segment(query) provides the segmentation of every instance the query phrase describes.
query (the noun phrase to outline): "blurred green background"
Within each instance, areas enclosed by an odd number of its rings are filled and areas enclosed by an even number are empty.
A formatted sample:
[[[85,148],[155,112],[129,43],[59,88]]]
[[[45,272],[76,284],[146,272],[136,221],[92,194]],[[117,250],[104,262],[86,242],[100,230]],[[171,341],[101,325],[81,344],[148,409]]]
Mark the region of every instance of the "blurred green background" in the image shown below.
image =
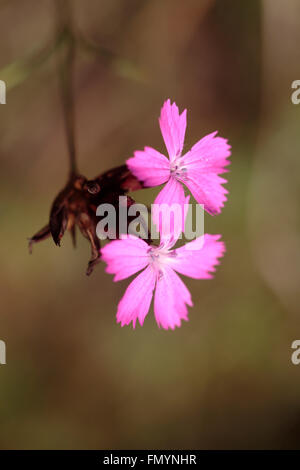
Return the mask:
[[[183,109],[188,108],[187,149],[207,133],[217,129],[232,144],[232,162],[228,176],[229,199],[220,217],[205,216],[205,232],[222,233],[228,249],[213,281],[186,280],[195,304],[189,314],[190,321],[174,331],[159,330],[154,320],[152,307],[143,328],[120,327],[115,321],[116,307],[129,281],[114,284],[101,263],[90,278],[84,276],[90,248],[80,235],[76,252],[67,233],[59,249],[50,239],[34,247],[32,257],[28,253],[26,239],[47,223],[51,202],[65,183],[68,169],[67,152],[56,62],[64,45],[57,40],[57,14],[52,0],[0,1],[0,78],[8,84],[7,105],[0,105],[1,219],[0,337],[7,345],[7,365],[0,365],[0,448],[194,449],[199,448],[300,448],[300,367],[291,363],[291,343],[300,337],[299,300],[299,242],[300,106],[291,104],[291,82],[300,78],[300,1],[251,0],[104,0],[71,0],[74,33],[77,39],[75,80],[76,138],[80,171],[90,178],[125,161],[136,150],[147,145],[165,151],[157,120],[163,101],[170,96]],[[150,203],[158,188],[135,193],[137,201]]]

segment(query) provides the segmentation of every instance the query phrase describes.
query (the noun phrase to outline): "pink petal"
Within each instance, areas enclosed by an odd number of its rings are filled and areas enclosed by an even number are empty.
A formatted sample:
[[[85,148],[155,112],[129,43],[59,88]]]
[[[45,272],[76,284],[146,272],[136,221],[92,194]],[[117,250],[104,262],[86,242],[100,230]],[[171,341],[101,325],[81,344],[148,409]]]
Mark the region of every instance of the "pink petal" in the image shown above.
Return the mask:
[[[188,314],[187,305],[191,306],[193,305],[190,293],[185,285],[176,273],[170,268],[165,266],[157,282],[154,301],[154,311],[156,320],[158,325],[165,329],[169,328],[173,329],[177,326],[181,326],[181,320],[188,320]]]
[[[186,178],[184,182],[198,203],[203,204],[206,211],[212,215],[219,214],[224,205],[224,203],[227,199],[226,195],[229,192],[221,185],[228,182],[227,180],[215,174],[202,174],[197,171],[193,170],[192,171],[188,170]]]
[[[180,156],[183,148],[186,126],[186,110],[180,115],[177,105],[173,102],[172,106],[169,98],[164,104],[161,110],[159,121],[160,127],[165,143],[169,156],[171,161],[176,157]]]
[[[218,174],[224,173],[227,169],[223,168],[231,163],[227,160],[231,154],[230,147],[227,140],[216,135],[217,131],[209,134],[197,142],[187,154],[180,159],[181,164],[186,165],[190,169],[194,169],[203,173],[210,173],[212,172]]]
[[[137,318],[142,326],[144,321],[144,320],[149,310],[153,294],[154,286],[155,288],[156,275],[153,269],[149,266],[132,281],[127,288],[124,295],[118,305],[117,318],[117,323],[121,322],[121,326],[127,325],[133,322],[133,327],[135,328]]]
[[[182,184],[172,177],[171,177],[165,186],[157,196],[152,207],[152,215],[153,221],[159,231],[161,240],[163,243],[167,243],[171,246],[175,244],[176,241],[184,230],[184,225],[186,212],[185,207],[190,199],[185,197],[184,190]]]
[[[134,156],[126,161],[127,165],[130,170],[138,180],[143,181],[144,185],[148,187],[156,186],[165,183],[168,179],[170,175],[170,163],[168,159],[163,155],[154,149],[150,147],[145,147],[143,151],[135,151]]]
[[[106,272],[111,274],[115,274],[114,281],[118,281],[126,278],[136,273],[147,266],[149,259],[147,252],[149,251],[149,245],[143,240],[132,235],[128,235],[119,240],[114,240],[101,249],[102,260],[107,263]]]
[[[170,266],[178,272],[189,277],[197,279],[209,279],[213,277],[211,273],[215,272],[215,266],[219,264],[218,258],[222,257],[225,251],[225,246],[223,242],[218,241],[221,235],[214,235],[206,234],[203,236],[198,238],[175,250],[175,255],[170,262]]]
[[[212,215],[220,213],[226,199],[227,190],[221,185],[228,181],[217,175],[227,171],[224,167],[230,163],[227,159],[230,155],[230,147],[227,143],[227,140],[220,137],[216,137],[216,132],[208,135],[195,144],[189,152],[180,159],[180,165],[186,167],[186,173],[183,181],[189,189],[199,204],[204,204],[204,208]]]

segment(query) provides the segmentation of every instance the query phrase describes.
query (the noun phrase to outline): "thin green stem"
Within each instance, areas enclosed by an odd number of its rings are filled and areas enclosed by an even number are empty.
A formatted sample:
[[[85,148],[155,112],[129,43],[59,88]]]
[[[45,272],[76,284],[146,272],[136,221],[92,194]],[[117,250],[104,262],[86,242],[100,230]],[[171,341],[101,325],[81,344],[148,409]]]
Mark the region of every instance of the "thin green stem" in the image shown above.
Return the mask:
[[[59,71],[61,96],[63,108],[65,128],[69,158],[69,165],[70,177],[77,173],[75,137],[75,119],[74,96],[73,84],[75,56],[76,52],[76,42],[73,35],[72,20],[72,13],[69,0],[56,0],[58,24],[59,33],[62,31],[65,37],[65,53]]]

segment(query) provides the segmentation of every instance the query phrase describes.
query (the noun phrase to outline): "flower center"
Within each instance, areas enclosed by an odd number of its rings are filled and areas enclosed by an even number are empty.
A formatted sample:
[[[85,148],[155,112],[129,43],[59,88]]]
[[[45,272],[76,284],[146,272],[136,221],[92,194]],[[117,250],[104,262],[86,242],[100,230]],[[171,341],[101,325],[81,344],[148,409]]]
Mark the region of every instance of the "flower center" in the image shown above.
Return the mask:
[[[175,160],[171,162],[170,166],[170,170],[171,174],[172,175],[176,178],[180,178],[182,180],[186,179],[186,175],[187,169],[180,161],[179,159],[175,159]]]
[[[149,256],[149,262],[152,266],[159,274],[162,273],[162,270],[165,265],[169,264],[170,260],[176,255],[175,251],[171,250],[169,250],[160,246],[158,247],[153,247],[149,248],[148,254]]]

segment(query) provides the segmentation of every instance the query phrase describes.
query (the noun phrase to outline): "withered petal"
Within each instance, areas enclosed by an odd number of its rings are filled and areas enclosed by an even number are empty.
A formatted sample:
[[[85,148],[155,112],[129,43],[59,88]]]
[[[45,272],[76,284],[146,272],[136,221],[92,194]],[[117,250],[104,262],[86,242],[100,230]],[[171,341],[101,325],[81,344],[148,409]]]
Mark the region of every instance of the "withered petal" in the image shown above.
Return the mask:
[[[50,227],[48,223],[46,226],[45,226],[41,229],[34,235],[28,239],[28,246],[30,254],[32,253],[32,248],[33,244],[40,242],[46,239],[51,236]]]
[[[52,237],[56,245],[60,246],[60,241],[66,229],[68,221],[68,212],[66,207],[62,206],[58,211],[51,211],[50,218],[50,229]]]

